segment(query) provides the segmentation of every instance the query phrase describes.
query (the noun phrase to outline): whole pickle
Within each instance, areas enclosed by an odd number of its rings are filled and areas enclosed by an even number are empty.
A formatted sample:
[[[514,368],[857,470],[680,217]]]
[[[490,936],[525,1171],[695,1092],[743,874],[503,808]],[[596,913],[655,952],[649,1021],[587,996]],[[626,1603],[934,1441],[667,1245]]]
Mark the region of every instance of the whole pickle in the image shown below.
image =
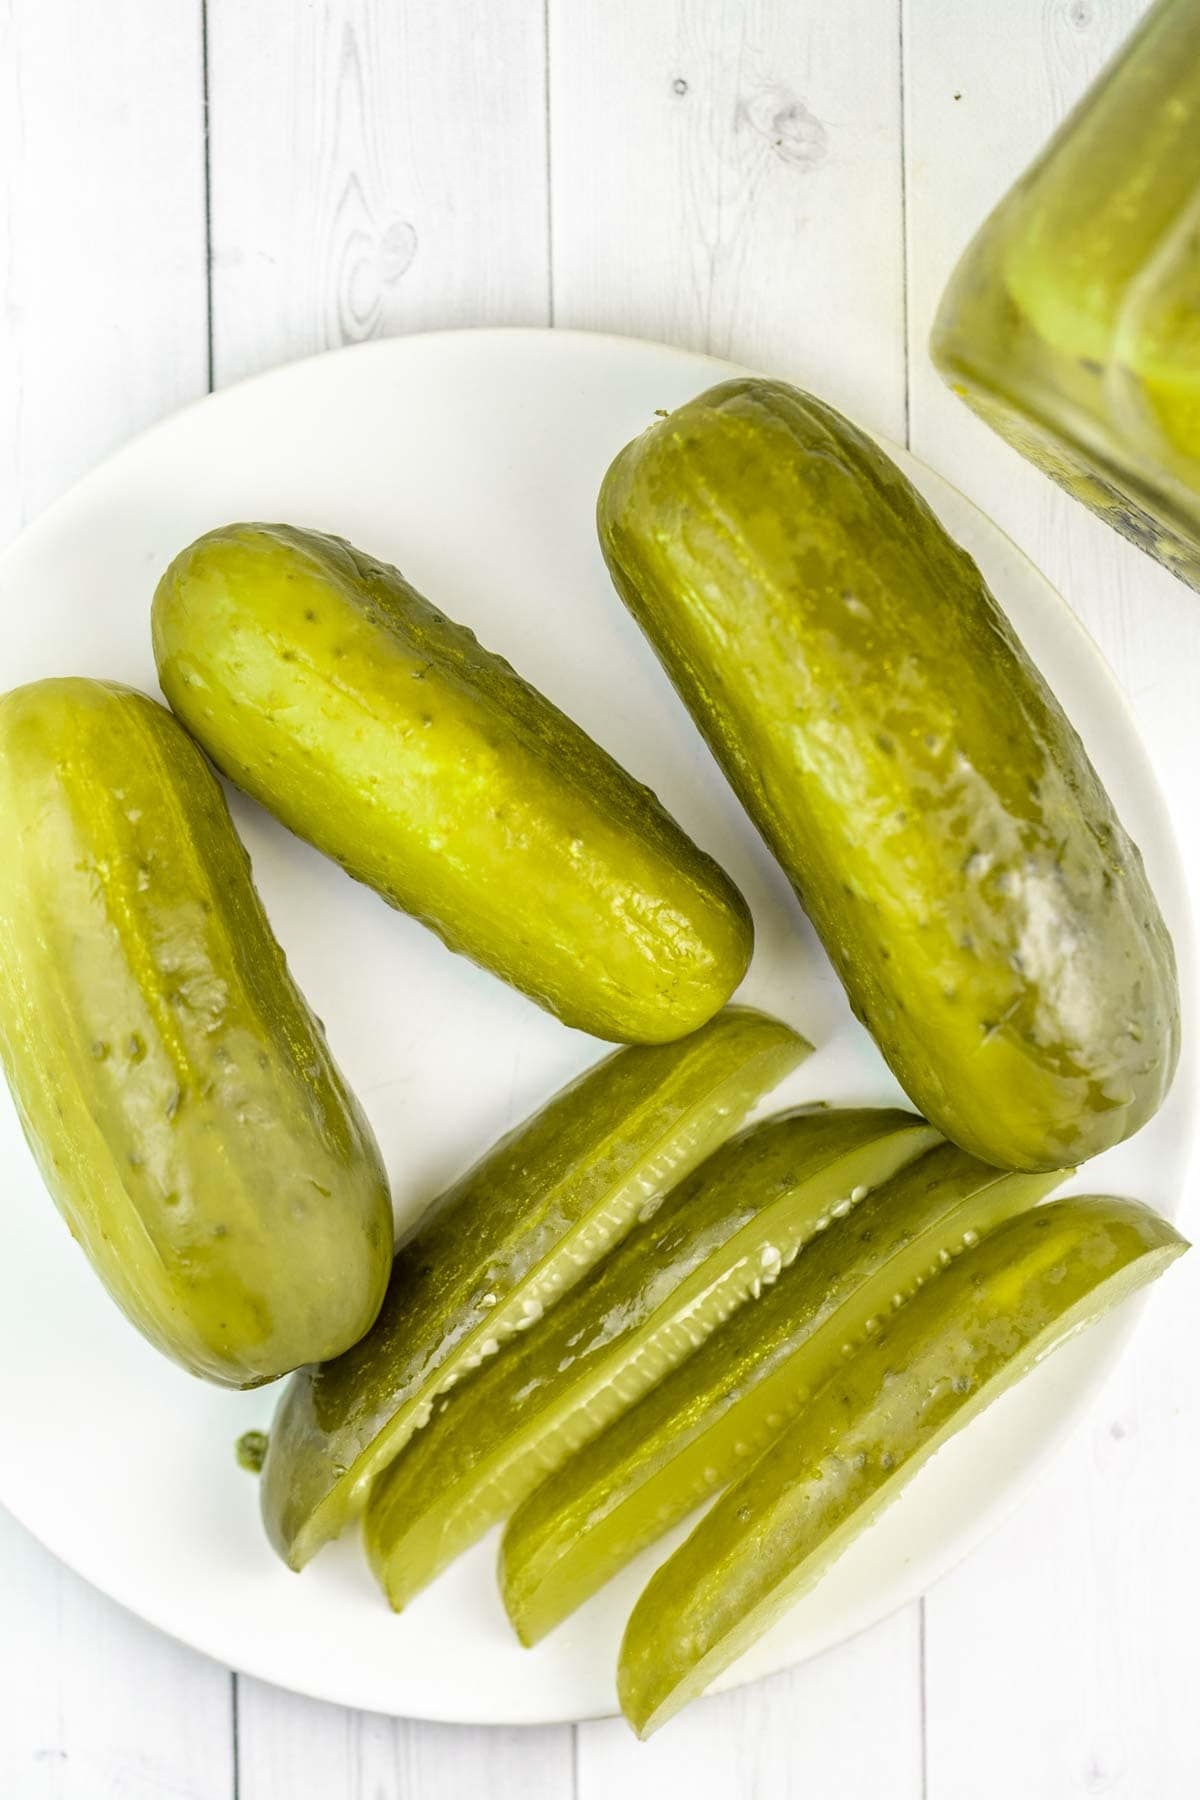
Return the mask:
[[[722,383],[656,424],[615,458],[598,501],[601,544],[615,582],[812,919],[853,1005],[914,1102],[948,1139],[997,1166],[1033,1170],[1072,1166],[1131,1135],[1154,1114],[1169,1087],[1179,1052],[1179,1003],[1173,949],[1141,862],[1076,734],[968,555],[954,543],[904,474],[868,437],[823,403],[780,383],[748,378]]]
[[[0,1052],[28,1142],[59,1210],[115,1300],[150,1341],[193,1373],[224,1385],[247,1388],[348,1347],[369,1328],[381,1304],[391,1262],[392,1222],[387,1181],[371,1131],[333,1062],[321,1028],[297,990],[264,913],[219,785],[194,742],[163,707],[128,688],[88,679],[54,679],[17,689],[0,701]]]
[[[241,524],[208,533],[178,556],[160,581],[153,607],[154,646],[162,686],[173,708],[225,773],[284,822],[395,906],[420,918],[449,945],[505,979],[573,1026],[619,1042],[668,1042],[704,1024],[738,986],[749,960],[753,929],[743,898],[717,865],[691,842],[650,793],[537,690],[415,591],[400,573],[333,537],[280,525]]]

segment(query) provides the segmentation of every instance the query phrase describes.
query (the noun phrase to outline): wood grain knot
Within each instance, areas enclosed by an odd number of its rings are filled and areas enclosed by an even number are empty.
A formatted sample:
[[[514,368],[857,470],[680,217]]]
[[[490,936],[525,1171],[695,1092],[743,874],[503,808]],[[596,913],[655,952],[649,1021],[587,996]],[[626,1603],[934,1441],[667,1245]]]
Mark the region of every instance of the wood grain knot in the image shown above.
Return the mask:
[[[828,134],[825,126],[791,90],[781,85],[772,85],[739,102],[735,124],[747,123],[765,141],[775,156],[785,165],[803,171],[811,170],[823,162],[828,152]]]
[[[379,249],[380,278],[384,284],[391,285],[399,281],[411,266],[416,255],[418,244],[417,234],[412,224],[408,220],[396,219],[388,226],[382,236]]]

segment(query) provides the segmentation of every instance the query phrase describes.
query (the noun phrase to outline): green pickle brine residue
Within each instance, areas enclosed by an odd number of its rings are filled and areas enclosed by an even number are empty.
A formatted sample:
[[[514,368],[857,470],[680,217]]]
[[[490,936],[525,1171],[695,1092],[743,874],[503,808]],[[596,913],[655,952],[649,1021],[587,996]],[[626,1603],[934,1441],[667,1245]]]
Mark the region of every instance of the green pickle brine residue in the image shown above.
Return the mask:
[[[240,1435],[235,1444],[235,1456],[240,1467],[249,1473],[256,1475],[260,1473],[266,1458],[269,1442],[268,1435],[260,1430],[248,1430]]]

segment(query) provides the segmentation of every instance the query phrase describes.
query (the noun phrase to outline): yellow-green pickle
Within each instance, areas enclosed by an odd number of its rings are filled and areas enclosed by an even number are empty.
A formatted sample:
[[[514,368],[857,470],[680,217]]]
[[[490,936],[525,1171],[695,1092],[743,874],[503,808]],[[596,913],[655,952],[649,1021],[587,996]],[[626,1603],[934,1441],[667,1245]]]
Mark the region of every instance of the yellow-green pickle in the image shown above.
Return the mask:
[[[356,1342],[378,1313],[392,1260],[392,1217],[386,1176],[371,1131],[332,1059],[323,1031],[298,992],[264,913],[220,787],[198,748],[163,706],[126,687],[88,679],[53,679],[14,690],[0,702],[0,1054],[24,1129],[48,1189],[113,1298],[150,1341],[193,1373],[231,1387],[252,1387]]]
[[[330,1363],[298,1371],[284,1393],[272,1428],[262,1491],[263,1518],[273,1545],[297,1569],[361,1510],[372,1482],[445,1403],[444,1397],[494,1356],[501,1361],[539,1331],[539,1321],[637,1224],[648,1220],[673,1186],[734,1131],[757,1101],[810,1053],[811,1045],[781,1022],[748,1008],[732,1006],[691,1036],[672,1044],[622,1048],[591,1068],[491,1149],[441,1200],[398,1252],[388,1293],[374,1329],[348,1353]]]
[[[505,979],[572,1025],[609,1040],[650,1043],[673,1040],[699,1027],[730,997],[750,961],[753,928],[743,899],[723,871],[682,832],[653,795],[538,691],[421,596],[400,574],[334,537],[281,525],[241,524],[210,532],[178,555],[159,583],[153,606],[153,635],[160,680],[170,704],[225,774],[353,875],[435,930],[444,942]]]
[[[782,1276],[808,1243],[936,1141],[936,1132],[914,1115],[892,1109],[799,1109],[751,1126],[708,1158],[524,1339],[490,1362],[447,1402],[370,1489],[364,1532],[368,1558],[397,1610],[581,1447],[697,1351],[708,1338]]]
[[[719,385],[655,424],[621,452],[606,475],[597,509],[601,542],[613,579],[808,913],[859,1015],[919,1110],[949,1139],[997,1166],[1033,1170],[1072,1166],[1131,1135],[1154,1114],[1169,1086],[1178,1056],[1179,1005],[1173,949],[1143,866],[1077,736],[971,559],[950,537],[905,475],[873,441],[828,406],[784,384],[746,377]]]
[[[537,1642],[643,1549],[739,1474],[800,1411],[821,1383],[952,1259],[1005,1219],[1037,1203],[1065,1174],[1005,1174],[947,1143],[922,1155],[831,1223],[753,1304],[743,1307],[692,1356],[535,1490],[510,1519],[501,1547],[500,1578],[505,1607],[523,1643]]]
[[[939,1446],[1055,1348],[1168,1267],[1188,1246],[1170,1224],[1134,1201],[1091,1196],[1051,1201],[1001,1223],[920,1288],[815,1394],[652,1577],[630,1617],[619,1654],[618,1689],[622,1709],[640,1736],[656,1729],[751,1645],[897,1495]]]
[[[1023,178],[987,220],[959,262],[943,299],[932,334],[932,355],[946,381],[998,432],[1098,514],[1189,582],[1200,588],[1200,0],[1160,0]]]

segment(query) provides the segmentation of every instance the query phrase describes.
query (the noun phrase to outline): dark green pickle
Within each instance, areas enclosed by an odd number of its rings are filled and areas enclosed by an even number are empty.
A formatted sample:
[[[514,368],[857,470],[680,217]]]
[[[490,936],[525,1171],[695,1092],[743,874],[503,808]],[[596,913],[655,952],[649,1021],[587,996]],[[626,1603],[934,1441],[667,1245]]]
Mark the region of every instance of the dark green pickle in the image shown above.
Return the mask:
[[[1049,1201],[998,1226],[899,1309],[820,1390],[744,1475],[726,1491],[651,1579],[630,1617],[620,1652],[617,1687],[623,1712],[643,1738],[659,1727],[762,1635],[899,1493],[938,1448],[1058,1345],[1165,1270],[1188,1246],[1170,1224],[1134,1202],[1098,1196]]]
[[[380,1317],[371,1333],[340,1359],[296,1373],[276,1411],[262,1492],[263,1517],[273,1545],[297,1569],[362,1509],[371,1482],[430,1418],[435,1403],[518,1334],[526,1332],[642,1218],[650,1216],[670,1187],[734,1131],[757,1101],[810,1053],[811,1045],[785,1024],[751,1009],[732,1006],[691,1036],[670,1045],[623,1048],[591,1068],[501,1141],[450,1190],[398,1255]]]
[[[439,1407],[424,1431],[373,1485],[364,1521],[368,1558],[396,1610],[490,1527],[511,1513],[537,1484],[690,1356],[742,1306],[775,1282],[810,1241],[936,1140],[934,1130],[912,1114],[886,1109],[804,1109],[753,1125],[713,1154],[523,1341],[515,1344]]]
[[[748,378],[722,383],[654,425],[619,454],[604,480],[598,512],[601,543],[615,582],[810,916],[855,1008],[915,1104],[950,1140],[998,1167],[1035,1170],[1075,1165],[1129,1136],[1153,1115],[1168,1090],[1179,1052],[1179,1002],[1173,949],[1137,850],[1122,827],[1081,742],[968,555],[951,539],[907,478],[870,439],[825,404],[778,382]]]
[[[745,1469],[842,1361],[884,1326],[890,1315],[996,1224],[1042,1199],[1066,1174],[1005,1174],[944,1143],[909,1164],[811,1242],[779,1282],[737,1313],[689,1359],[534,1491],[509,1521],[500,1552],[500,1580],[505,1606],[522,1643],[534,1644],[645,1548]]]
[[[195,743],[165,708],[126,687],[87,679],[55,679],[16,689],[0,700],[0,1054],[26,1135],[54,1201],[114,1299],[150,1341],[193,1373],[227,1386],[250,1387],[347,1348],[366,1332],[378,1312],[391,1266],[393,1223],[386,1175],[371,1130],[333,1062],[323,1031],[294,984],[262,908],[219,784]]]

